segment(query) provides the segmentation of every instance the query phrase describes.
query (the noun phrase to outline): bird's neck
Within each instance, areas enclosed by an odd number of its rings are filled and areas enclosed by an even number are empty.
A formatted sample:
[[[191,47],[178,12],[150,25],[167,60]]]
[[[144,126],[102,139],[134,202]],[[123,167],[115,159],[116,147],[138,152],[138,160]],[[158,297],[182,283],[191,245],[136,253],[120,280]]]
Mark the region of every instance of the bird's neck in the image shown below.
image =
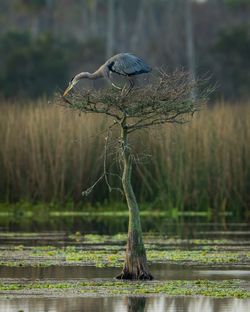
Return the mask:
[[[95,80],[103,77],[103,75],[104,77],[102,68],[101,66],[98,70],[93,73],[85,72],[79,73],[75,78],[77,81],[81,79],[87,78],[88,79]]]

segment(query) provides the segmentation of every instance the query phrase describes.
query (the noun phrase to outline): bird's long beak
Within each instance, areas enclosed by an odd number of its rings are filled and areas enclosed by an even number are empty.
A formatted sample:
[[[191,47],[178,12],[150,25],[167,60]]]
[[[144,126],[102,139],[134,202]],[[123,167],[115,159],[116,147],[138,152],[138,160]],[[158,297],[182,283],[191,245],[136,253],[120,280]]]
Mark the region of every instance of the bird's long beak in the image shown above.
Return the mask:
[[[73,88],[74,84],[70,84],[66,89],[63,95],[65,97],[72,88]]]

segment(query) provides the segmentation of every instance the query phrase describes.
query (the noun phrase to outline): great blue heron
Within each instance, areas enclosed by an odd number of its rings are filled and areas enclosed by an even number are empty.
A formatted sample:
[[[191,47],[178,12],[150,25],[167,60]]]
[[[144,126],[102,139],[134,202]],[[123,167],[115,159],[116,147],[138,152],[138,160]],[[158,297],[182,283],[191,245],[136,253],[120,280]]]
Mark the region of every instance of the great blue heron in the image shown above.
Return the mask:
[[[135,83],[134,79],[137,75],[150,72],[151,71],[151,67],[145,63],[143,59],[132,54],[128,53],[122,53],[115,55],[109,59],[102,65],[93,73],[86,72],[82,72],[73,77],[64,93],[65,97],[69,91],[82,79],[86,78],[88,79],[95,80],[100,78],[104,78],[110,82],[116,88],[122,90],[122,89],[114,84],[111,79],[111,73],[113,73],[127,77],[129,83],[128,92],[133,88]]]

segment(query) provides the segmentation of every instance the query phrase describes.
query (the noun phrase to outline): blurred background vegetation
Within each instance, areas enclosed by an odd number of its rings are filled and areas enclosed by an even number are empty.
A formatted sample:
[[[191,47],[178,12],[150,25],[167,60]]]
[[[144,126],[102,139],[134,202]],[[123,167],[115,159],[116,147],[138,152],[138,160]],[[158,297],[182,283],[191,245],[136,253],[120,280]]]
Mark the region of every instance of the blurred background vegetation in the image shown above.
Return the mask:
[[[93,71],[113,54],[126,51],[139,55],[154,67],[164,66],[169,72],[181,66],[190,71],[194,77],[205,74],[211,77],[211,83],[217,86],[208,108],[201,112],[189,125],[163,128],[158,132],[152,131],[140,134],[133,139],[138,153],[145,151],[153,156],[146,163],[136,166],[134,184],[139,201],[154,209],[176,209],[180,211],[211,211],[215,213],[229,211],[244,218],[248,216],[250,180],[250,131],[250,109],[249,104],[250,86],[250,0],[61,0],[12,0],[0,2],[0,201],[9,203],[22,201],[33,202],[82,203],[81,191],[92,184],[101,175],[104,134],[96,135],[104,130],[107,119],[90,116],[80,116],[47,102],[54,92],[65,88],[72,76],[80,71]],[[101,183],[95,192],[87,199],[92,205],[121,201],[119,194],[108,194],[106,186]],[[88,82],[94,88],[98,82]],[[148,142],[144,147],[141,142]]]
[[[79,71],[93,71],[109,57],[114,54],[123,51],[130,51],[143,57],[154,67],[163,66],[170,70],[180,66],[192,71],[194,75],[208,73],[218,85],[216,96],[228,99],[234,99],[239,97],[248,97],[250,92],[250,56],[250,0],[118,0],[13,0],[0,2],[0,94],[6,97],[26,96],[31,97],[37,97],[47,94],[51,94],[58,88],[64,88],[71,76]]]

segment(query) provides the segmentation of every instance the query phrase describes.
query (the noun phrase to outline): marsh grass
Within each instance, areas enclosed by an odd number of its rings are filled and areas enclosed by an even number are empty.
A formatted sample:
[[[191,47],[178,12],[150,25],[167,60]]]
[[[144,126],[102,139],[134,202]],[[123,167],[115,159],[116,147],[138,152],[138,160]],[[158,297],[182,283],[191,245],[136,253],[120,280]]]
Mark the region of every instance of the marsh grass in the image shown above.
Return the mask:
[[[248,191],[250,187],[250,149],[248,143],[250,139],[250,107],[246,105],[236,105],[232,106],[220,104],[210,109],[206,109],[199,113],[191,123],[181,127],[168,126],[157,133],[148,133],[148,143],[151,148],[152,156],[150,166],[147,167],[146,181],[154,180],[158,195],[157,199],[171,207],[175,207],[182,211],[186,209],[197,211],[205,209],[211,210],[216,214],[230,210],[238,214],[246,210],[250,203],[250,197]]]
[[[190,210],[195,211],[213,211],[215,215],[220,212],[233,211],[236,216],[244,216],[250,203],[250,107],[246,104],[231,105],[220,103],[211,108],[207,108],[197,114],[191,123],[180,126],[167,125],[134,135],[133,141],[140,160],[136,165],[136,174],[133,182],[140,202],[149,202],[149,206],[155,209],[170,209],[180,211]],[[105,128],[113,121],[99,116],[80,114],[57,105],[49,104],[43,99],[36,103],[1,103],[0,126],[0,200],[10,202],[24,200],[31,202],[54,202],[65,203],[69,201],[82,202],[81,192],[88,187],[103,173],[103,147],[106,135]],[[105,183],[100,183],[97,188],[85,201],[93,203],[116,200],[120,200],[120,194],[109,194]],[[112,183],[120,183],[114,176]]]

